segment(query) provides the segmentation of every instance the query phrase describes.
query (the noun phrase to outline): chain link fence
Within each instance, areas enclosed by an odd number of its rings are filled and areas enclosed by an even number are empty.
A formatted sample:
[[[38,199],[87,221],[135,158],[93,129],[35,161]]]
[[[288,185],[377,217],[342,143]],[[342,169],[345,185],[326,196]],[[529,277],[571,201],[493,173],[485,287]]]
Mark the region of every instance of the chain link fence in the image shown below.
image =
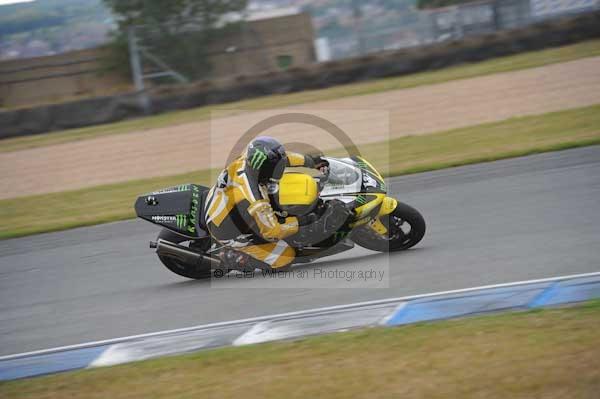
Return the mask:
[[[519,28],[548,19],[600,9],[600,0],[484,0],[432,10],[403,9],[379,21],[363,10],[368,8],[359,1],[349,1],[345,15],[338,7],[335,12],[351,22],[332,36],[317,36],[310,13],[301,13],[296,9],[273,15],[240,15],[235,20],[225,21],[219,29],[205,29],[195,20],[157,26],[134,26],[129,32],[130,63],[133,71],[134,83],[138,93],[145,93],[146,89],[163,84],[202,82],[212,86],[219,85],[219,80],[235,78],[241,83],[287,71],[297,72],[317,62],[345,59],[379,52],[420,46],[447,41],[458,41],[466,37],[488,34],[502,30]],[[150,112],[151,106],[147,94],[141,94],[140,99],[142,107]]]
[[[321,61],[339,60],[384,51],[413,47],[522,27],[547,19],[600,9],[600,0],[484,0],[432,10],[417,10],[414,6],[394,11],[395,16],[378,19],[368,13],[368,7],[358,1],[348,1],[344,9],[336,8],[336,14],[350,22],[330,35],[314,31],[312,17],[307,13],[300,13],[296,10],[259,17],[243,15],[217,29],[205,30],[196,21],[187,21],[177,24],[167,24],[156,27],[136,26],[130,30],[130,52],[136,87],[140,90],[152,84],[217,80],[222,78],[257,75],[283,71]]]
[[[377,18],[370,18],[361,11],[354,9],[352,15],[358,16],[351,27],[334,35],[322,38],[317,46],[319,60],[336,60],[365,55],[376,52],[419,46],[449,40],[459,40],[465,37],[490,33],[502,30],[522,27],[548,19],[600,9],[600,0],[485,0],[431,10],[421,10],[411,9],[403,10],[400,17],[385,26],[377,26]],[[359,7],[354,3],[348,3],[349,9]]]

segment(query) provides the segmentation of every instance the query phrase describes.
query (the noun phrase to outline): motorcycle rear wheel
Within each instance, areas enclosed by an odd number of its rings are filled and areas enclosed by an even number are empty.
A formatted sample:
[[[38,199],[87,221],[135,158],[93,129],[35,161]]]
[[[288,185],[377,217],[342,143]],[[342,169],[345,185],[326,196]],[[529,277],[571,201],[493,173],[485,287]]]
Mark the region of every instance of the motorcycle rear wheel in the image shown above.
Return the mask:
[[[419,211],[408,205],[398,201],[397,205],[394,211],[388,216],[386,221],[382,220],[388,229],[386,235],[382,236],[376,233],[368,227],[362,227],[353,232],[351,238],[356,244],[367,249],[382,252],[389,252],[405,250],[410,248],[419,243],[425,235],[426,225],[423,217]]]
[[[204,262],[199,265],[190,265],[170,256],[158,255],[158,257],[165,267],[166,267],[172,272],[181,276],[192,279],[207,279],[211,277],[211,266],[210,262]],[[185,237],[175,233],[167,229],[162,229],[157,239],[162,239],[177,244],[187,241]]]

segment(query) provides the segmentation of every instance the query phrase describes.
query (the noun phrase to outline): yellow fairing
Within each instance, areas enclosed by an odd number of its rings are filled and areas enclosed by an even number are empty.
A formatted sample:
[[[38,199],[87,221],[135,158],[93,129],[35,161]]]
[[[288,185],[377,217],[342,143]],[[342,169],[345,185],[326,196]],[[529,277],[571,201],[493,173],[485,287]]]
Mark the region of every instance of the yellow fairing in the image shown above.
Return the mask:
[[[388,197],[383,198],[379,212],[376,218],[370,221],[369,226],[376,232],[381,235],[385,235],[387,233],[387,229],[380,219],[382,217],[388,215],[394,211],[397,205],[397,200],[393,199],[395,198]]]
[[[371,168],[371,172],[375,173],[382,181],[384,180],[383,176],[374,168],[372,164],[365,159],[361,157],[359,157],[362,162],[363,162]]]
[[[316,201],[318,193],[316,181],[309,175],[301,173],[285,173],[279,183],[279,202],[281,206],[292,205],[311,205]]]
[[[372,199],[368,202],[360,206],[355,208],[355,213],[359,219],[366,216],[370,213],[377,207],[381,204],[385,197],[385,194],[374,193],[365,195],[369,197],[375,196],[376,198]]]
[[[397,200],[393,198],[389,197],[385,197],[382,203],[378,216],[379,217],[387,215],[393,212],[395,209],[397,205]]]

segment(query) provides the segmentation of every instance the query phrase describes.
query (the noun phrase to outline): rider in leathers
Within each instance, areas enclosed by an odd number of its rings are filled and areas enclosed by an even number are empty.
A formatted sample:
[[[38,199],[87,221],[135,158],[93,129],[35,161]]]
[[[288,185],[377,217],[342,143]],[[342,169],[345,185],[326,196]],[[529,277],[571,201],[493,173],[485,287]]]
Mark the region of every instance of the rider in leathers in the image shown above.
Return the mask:
[[[308,167],[323,170],[328,167],[328,162],[318,156],[314,157],[285,151],[284,147],[276,140],[270,137],[258,137],[249,144],[245,152],[222,171],[215,186],[209,191],[205,204],[205,224],[213,238],[231,249],[223,252],[228,263],[243,263],[248,260],[248,256],[275,269],[287,266],[295,259],[295,250],[284,240],[298,233],[300,228],[308,235],[317,230],[321,231],[325,228],[314,214],[298,217],[279,217],[274,211],[269,199],[269,194],[275,194],[278,189],[278,181],[282,176],[286,167]],[[344,204],[330,201],[325,212],[331,212],[335,206],[338,211]],[[247,256],[237,256],[243,254]]]

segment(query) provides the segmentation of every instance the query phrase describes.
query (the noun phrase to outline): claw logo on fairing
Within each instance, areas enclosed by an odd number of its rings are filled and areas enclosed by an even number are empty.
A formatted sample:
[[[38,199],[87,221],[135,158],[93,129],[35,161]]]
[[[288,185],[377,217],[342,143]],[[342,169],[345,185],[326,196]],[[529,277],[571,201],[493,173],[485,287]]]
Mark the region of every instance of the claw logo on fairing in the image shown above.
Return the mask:
[[[187,215],[178,214],[180,215],[176,215],[176,223],[178,228],[183,229],[184,229],[187,223]]]
[[[366,197],[362,195],[360,195],[356,197],[355,201],[359,204],[363,205],[367,203],[368,202]]]

